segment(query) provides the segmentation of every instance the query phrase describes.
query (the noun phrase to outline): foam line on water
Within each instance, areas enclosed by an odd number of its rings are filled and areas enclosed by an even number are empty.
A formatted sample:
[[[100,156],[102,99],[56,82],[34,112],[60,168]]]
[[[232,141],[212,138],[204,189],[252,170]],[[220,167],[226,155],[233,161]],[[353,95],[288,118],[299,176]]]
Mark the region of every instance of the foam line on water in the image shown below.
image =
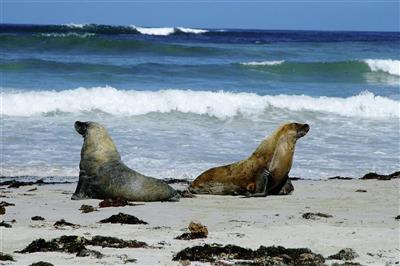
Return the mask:
[[[376,95],[370,92],[364,92],[358,95],[345,98],[333,97],[313,97],[305,95],[267,95],[263,96],[253,93],[243,93],[182,90],[138,91],[119,90],[112,87],[95,87],[93,88],[79,88],[70,90],[56,91],[3,92],[2,99],[1,114],[11,116],[30,116],[39,115],[51,112],[58,112],[75,113],[91,111],[99,111],[118,116],[126,116],[143,115],[153,112],[166,113],[174,111],[212,116],[222,119],[233,117],[239,114],[250,117],[257,115],[263,115],[270,108],[284,109],[296,112],[322,112],[351,117],[380,118],[399,118],[399,101]]]
[[[279,65],[285,62],[284,60],[276,60],[274,61],[266,61],[256,62],[258,61],[247,62],[241,63],[242,65],[257,66],[261,66],[266,65],[270,66],[275,65]]]

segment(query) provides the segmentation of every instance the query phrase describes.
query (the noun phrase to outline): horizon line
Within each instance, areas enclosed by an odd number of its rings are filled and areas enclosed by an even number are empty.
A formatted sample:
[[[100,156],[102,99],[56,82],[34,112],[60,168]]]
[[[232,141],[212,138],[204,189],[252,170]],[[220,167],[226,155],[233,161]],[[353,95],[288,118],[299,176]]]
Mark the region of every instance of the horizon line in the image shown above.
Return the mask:
[[[186,26],[145,26],[133,24],[111,24],[88,22],[90,23],[77,23],[73,22],[56,24],[57,23],[23,23],[5,22],[1,22],[0,25],[7,25],[30,26],[58,26],[81,25],[101,25],[127,27],[132,26],[136,26],[146,28],[188,28],[210,30],[248,30],[271,31],[308,31],[331,32],[352,32],[381,33],[400,33],[400,29],[396,31],[384,30],[351,30],[347,29],[343,30],[329,29],[289,29],[285,28],[285,29],[250,28],[233,28],[219,27],[221,28],[213,27],[208,27]]]

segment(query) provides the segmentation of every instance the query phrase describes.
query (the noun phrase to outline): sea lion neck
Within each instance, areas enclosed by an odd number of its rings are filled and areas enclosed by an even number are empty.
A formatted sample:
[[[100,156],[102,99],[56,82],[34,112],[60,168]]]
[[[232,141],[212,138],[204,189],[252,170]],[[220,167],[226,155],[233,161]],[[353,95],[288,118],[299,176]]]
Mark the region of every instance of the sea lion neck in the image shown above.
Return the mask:
[[[87,132],[84,137],[84,142],[82,148],[81,154],[81,158],[86,160],[95,161],[99,164],[112,161],[120,161],[121,158],[117,149],[111,138],[105,129],[94,129]]]
[[[292,165],[295,149],[296,139],[292,136],[281,136],[278,142],[272,158],[269,166],[269,170],[272,176],[277,179],[281,179],[285,177],[289,172]]]
[[[252,154],[249,158],[253,158],[266,161],[268,159],[266,158],[271,158],[282,133],[281,130],[277,130],[271,134],[271,136],[263,140],[261,143]]]

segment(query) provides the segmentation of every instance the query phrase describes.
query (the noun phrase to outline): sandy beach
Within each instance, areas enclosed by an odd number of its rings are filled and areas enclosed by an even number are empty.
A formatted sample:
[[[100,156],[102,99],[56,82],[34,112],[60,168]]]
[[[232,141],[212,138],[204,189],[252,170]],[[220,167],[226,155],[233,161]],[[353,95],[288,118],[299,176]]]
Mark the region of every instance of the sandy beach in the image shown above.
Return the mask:
[[[18,188],[1,188],[1,200],[16,205],[6,207],[6,213],[1,217],[11,228],[0,227],[1,237],[1,252],[12,255],[15,261],[1,261],[1,265],[28,265],[34,262],[44,261],[57,265],[111,265],[129,263],[131,259],[135,259],[135,265],[178,265],[182,262],[172,261],[173,256],[184,248],[199,245],[216,243],[225,245],[232,244],[256,250],[260,245],[269,246],[278,245],[288,248],[308,248],[326,258],[344,248],[352,248],[359,256],[352,261],[365,265],[395,265],[399,263],[399,221],[394,218],[399,215],[399,179],[385,180],[336,180],[316,181],[302,180],[294,181],[295,190],[292,195],[282,196],[270,196],[266,198],[248,198],[225,196],[209,196],[201,195],[194,198],[183,198],[178,202],[157,202],[134,206],[100,208],[96,211],[82,214],[79,208],[83,203],[97,207],[101,200],[69,200],[77,184],[68,184],[33,186],[22,186]],[[82,236],[88,239],[96,235],[117,237],[126,240],[136,240],[146,242],[151,248],[102,248],[98,246],[90,246],[90,250],[96,250],[105,255],[100,259],[89,257],[78,257],[74,254],[61,252],[16,253],[38,238],[49,240],[63,235],[73,235]],[[178,240],[174,238],[188,231],[187,226],[192,221],[197,221],[208,227],[208,238],[191,240]],[[120,212],[133,215],[149,224],[135,225],[123,224],[103,224],[98,222]],[[329,214],[330,218],[318,217],[306,220],[302,215],[307,212]],[[64,226],[56,228],[52,225],[61,218],[78,226]],[[42,216],[45,221],[31,221],[32,216]],[[333,260],[325,260],[326,265],[341,261]],[[28,191],[36,187],[38,190]],[[198,265],[198,261],[191,264]]]

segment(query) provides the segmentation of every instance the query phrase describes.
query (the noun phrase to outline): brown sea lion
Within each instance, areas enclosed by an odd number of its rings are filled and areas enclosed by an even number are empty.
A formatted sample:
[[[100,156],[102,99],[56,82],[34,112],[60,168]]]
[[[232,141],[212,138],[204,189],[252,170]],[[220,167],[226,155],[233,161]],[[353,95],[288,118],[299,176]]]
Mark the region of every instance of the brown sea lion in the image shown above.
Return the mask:
[[[113,142],[106,129],[98,123],[77,121],[75,124],[75,129],[84,139],[81,155],[79,179],[77,187],[71,199],[77,199],[94,198],[98,199],[115,198],[123,198],[130,201],[141,201],[145,202],[152,201],[175,201],[179,200],[179,196],[177,192],[164,181],[143,175],[127,167],[121,160],[121,158]]]
[[[265,196],[269,194],[278,194],[281,189],[288,181],[288,174],[291,168],[294,154],[296,141],[308,133],[309,129],[309,125],[296,123],[288,123],[281,126],[269,137],[262,142],[249,158],[235,163],[223,166],[212,168],[204,172],[191,183],[189,189],[192,193],[203,194],[228,195]]]

